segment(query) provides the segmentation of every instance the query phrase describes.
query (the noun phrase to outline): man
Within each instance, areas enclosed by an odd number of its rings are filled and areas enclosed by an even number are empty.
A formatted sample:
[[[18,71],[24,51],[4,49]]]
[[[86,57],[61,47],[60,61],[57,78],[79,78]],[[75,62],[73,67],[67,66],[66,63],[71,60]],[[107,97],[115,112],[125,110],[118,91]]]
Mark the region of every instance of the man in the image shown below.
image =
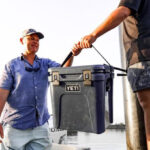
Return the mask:
[[[149,22],[150,14],[150,0],[120,0],[120,3],[118,7],[107,17],[105,21],[101,24],[90,34],[86,36],[80,41],[76,44],[74,45],[73,50],[81,50],[84,48],[88,48],[92,46],[92,43],[94,43],[98,37],[109,31],[117,26],[122,22],[123,22],[124,31],[123,36],[124,41],[124,45],[126,52],[127,59],[128,73],[128,78],[130,83],[133,90],[137,95],[141,106],[143,108],[144,114],[145,126],[146,132],[147,146],[148,150],[150,150],[150,20]]]
[[[21,56],[10,61],[5,67],[4,71],[0,80],[0,116],[5,104],[5,108],[3,114],[2,124],[0,124],[0,135],[2,139],[0,142],[2,142],[0,145],[0,150],[9,150],[7,149],[16,150],[50,150],[51,144],[51,140],[49,132],[48,120],[50,116],[48,112],[47,103],[48,76],[48,67],[57,67],[61,65],[49,59],[39,58],[36,54],[39,48],[39,40],[45,37],[43,34],[33,29],[28,29],[23,32],[22,38],[21,36],[20,41],[24,47],[24,51]],[[73,59],[73,55],[66,63],[64,66],[66,67],[71,65]],[[72,51],[74,56],[79,54],[79,50]]]

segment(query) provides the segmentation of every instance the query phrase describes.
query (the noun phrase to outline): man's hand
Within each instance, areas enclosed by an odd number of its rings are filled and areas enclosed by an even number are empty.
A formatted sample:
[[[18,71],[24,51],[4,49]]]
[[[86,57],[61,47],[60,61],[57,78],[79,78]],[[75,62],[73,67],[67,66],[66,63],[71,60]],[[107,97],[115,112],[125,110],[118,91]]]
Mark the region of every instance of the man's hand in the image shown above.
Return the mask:
[[[0,137],[3,138],[4,138],[3,128],[1,124],[0,125]],[[0,142],[1,143],[2,143],[1,139]]]
[[[80,43],[80,47],[83,48],[90,48],[95,41],[96,41],[96,37],[91,34],[88,35],[84,36],[86,37],[83,37]]]
[[[81,52],[82,48],[80,46],[80,42],[77,43],[77,45],[76,43],[72,49],[73,56],[76,56]]]
[[[91,34],[90,35],[86,35],[85,37],[80,40],[82,41],[80,41],[74,45],[74,47],[72,49],[73,55],[74,53],[77,54],[74,52],[79,52],[80,53],[83,48],[90,48],[95,41],[96,41],[96,37]]]

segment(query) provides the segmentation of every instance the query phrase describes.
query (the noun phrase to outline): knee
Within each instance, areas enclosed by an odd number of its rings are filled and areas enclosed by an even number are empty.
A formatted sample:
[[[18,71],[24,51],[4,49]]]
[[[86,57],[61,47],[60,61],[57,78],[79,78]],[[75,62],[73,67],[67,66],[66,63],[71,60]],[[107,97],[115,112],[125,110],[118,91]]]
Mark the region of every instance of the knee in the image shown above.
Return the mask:
[[[139,99],[139,102],[144,111],[148,109],[150,110],[150,99]]]
[[[137,92],[137,96],[140,104],[144,111],[149,109],[150,111],[150,90],[148,89],[149,90],[145,90]]]

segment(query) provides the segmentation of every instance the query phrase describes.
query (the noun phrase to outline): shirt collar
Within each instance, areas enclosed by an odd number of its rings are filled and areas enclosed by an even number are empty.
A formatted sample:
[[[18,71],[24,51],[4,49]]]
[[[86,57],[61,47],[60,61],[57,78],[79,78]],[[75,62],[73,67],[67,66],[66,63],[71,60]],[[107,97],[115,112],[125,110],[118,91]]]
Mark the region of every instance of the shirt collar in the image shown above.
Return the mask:
[[[23,57],[23,53],[21,53],[20,61],[21,60],[25,60],[24,55]],[[39,58],[36,54],[35,56],[35,59],[33,60],[39,60]]]

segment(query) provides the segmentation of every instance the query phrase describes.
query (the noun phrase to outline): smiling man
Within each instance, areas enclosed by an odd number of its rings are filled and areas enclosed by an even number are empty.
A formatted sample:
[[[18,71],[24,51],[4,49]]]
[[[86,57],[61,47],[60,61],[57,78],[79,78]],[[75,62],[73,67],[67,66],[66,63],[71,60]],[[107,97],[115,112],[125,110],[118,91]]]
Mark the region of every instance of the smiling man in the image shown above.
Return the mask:
[[[0,135],[2,138],[0,146],[0,150],[6,150],[10,149],[15,150],[46,150],[46,149],[50,150],[51,145],[51,141],[52,141],[50,137],[49,132],[48,120],[50,116],[48,112],[47,103],[48,78],[48,68],[53,67],[58,67],[61,65],[49,59],[39,58],[36,54],[39,48],[39,43],[40,39],[44,38],[43,34],[33,29],[28,29],[23,32],[22,38],[21,36],[20,41],[24,48],[24,52],[20,56],[16,58],[11,60],[8,64],[6,64],[1,78],[0,79],[0,116],[3,110],[3,114],[4,113],[2,121],[0,125]],[[73,55],[64,66],[66,67],[71,65],[73,59]],[[79,54],[81,52],[77,50],[73,51],[74,56]]]

